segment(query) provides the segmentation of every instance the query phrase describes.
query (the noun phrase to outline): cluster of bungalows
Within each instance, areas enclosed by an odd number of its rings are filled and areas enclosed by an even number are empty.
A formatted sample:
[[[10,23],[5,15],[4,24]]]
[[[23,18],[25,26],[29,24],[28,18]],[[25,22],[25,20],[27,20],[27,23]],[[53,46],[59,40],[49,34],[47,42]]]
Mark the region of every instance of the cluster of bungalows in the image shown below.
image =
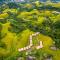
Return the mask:
[[[4,0],[0,0],[0,2],[32,2],[33,1],[33,2],[37,1],[44,2],[56,2],[54,3],[59,2],[60,2],[60,0]]]
[[[25,2],[25,0],[1,0],[0,2]]]
[[[24,2],[24,0],[10,0],[7,2]]]
[[[32,2],[37,1],[35,0],[0,0],[0,2],[31,2],[34,1]],[[36,0],[38,1],[42,2],[46,2],[47,0]],[[49,0],[49,1],[50,1],[51,0]]]

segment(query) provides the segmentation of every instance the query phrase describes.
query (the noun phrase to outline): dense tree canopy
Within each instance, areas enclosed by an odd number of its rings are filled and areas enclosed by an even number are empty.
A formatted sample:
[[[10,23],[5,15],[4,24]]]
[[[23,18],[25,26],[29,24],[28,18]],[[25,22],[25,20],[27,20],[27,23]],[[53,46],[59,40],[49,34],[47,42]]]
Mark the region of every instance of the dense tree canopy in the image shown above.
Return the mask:
[[[54,54],[57,54],[57,52],[49,49],[50,45],[49,43],[51,43],[51,38],[49,41],[49,38],[44,37],[46,36],[48,36],[52,38],[54,43],[54,46],[57,46],[55,47],[60,49],[60,14],[59,10],[60,12],[60,7],[57,6],[58,5],[60,6],[60,4],[59,3],[55,4],[56,3],[46,4],[42,3],[38,1],[37,2],[29,3],[25,4],[27,3],[15,3],[11,2],[8,4],[5,3],[0,6],[0,51],[3,51],[1,52],[0,53],[1,53],[0,58],[2,60],[16,60],[18,56],[19,57],[23,57],[23,59],[26,59],[26,56],[28,57],[29,56],[36,57],[36,60],[39,59],[41,60],[50,57],[48,58],[52,58]],[[40,34],[44,34],[42,35],[39,35],[39,36],[38,40],[39,39],[41,38],[41,41],[42,39],[45,43],[43,44],[45,44],[43,49],[39,50],[37,50],[33,48],[31,50],[33,51],[29,51],[31,52],[27,54],[29,55],[26,55],[26,52],[27,51],[20,52],[20,53],[16,50],[19,50],[17,49],[23,47],[29,44],[27,42],[28,38],[29,40],[29,35],[35,32],[40,32]],[[59,55],[56,60],[58,60],[60,59],[60,58],[58,59],[58,58],[60,55],[60,53],[57,55]],[[43,38],[39,37],[42,36],[42,37]],[[32,39],[35,40],[37,39]],[[60,52],[59,50],[57,51]],[[46,44],[46,48],[45,46]],[[44,35],[46,35],[44,36],[43,35]],[[44,40],[45,39],[47,40]],[[47,45],[46,43],[47,42]],[[53,55],[52,53],[53,52]]]

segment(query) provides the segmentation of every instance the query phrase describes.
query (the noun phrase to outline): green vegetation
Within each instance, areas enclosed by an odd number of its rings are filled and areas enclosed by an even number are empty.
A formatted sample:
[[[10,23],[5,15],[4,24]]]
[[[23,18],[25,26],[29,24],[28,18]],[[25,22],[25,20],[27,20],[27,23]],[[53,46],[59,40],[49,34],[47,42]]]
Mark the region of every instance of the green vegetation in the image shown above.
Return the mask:
[[[60,11],[59,13],[60,9],[60,4],[58,3],[49,3],[49,4],[37,2],[32,2],[34,3],[16,3],[2,4],[0,7],[0,60],[15,60],[19,58],[20,57],[22,57],[22,60],[27,60],[27,57],[30,56],[35,57],[35,60],[47,60],[45,59],[49,58],[53,60],[60,60]],[[40,41],[41,39],[43,42],[43,48],[38,50],[33,47],[30,49],[32,50],[30,50],[19,52],[18,49],[26,46],[29,45],[29,37],[32,33],[36,33],[34,32],[39,32],[41,33],[37,36],[33,38],[33,42],[35,46],[36,42]],[[53,46],[57,49],[55,50],[51,49],[51,46]],[[27,55],[25,54],[28,53]]]

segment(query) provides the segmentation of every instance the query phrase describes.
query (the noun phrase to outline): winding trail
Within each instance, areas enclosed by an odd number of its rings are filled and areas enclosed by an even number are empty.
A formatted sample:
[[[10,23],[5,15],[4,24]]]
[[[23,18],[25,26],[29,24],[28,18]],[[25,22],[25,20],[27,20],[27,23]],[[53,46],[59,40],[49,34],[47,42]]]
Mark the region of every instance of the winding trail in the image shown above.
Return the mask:
[[[37,32],[34,34],[30,35],[29,39],[30,41],[30,45],[26,46],[27,47],[19,48],[18,50],[19,52],[30,49],[33,45],[32,41],[32,37],[35,36],[36,36],[41,33]],[[40,41],[40,45],[35,48],[38,49],[43,48],[43,43],[44,42]]]

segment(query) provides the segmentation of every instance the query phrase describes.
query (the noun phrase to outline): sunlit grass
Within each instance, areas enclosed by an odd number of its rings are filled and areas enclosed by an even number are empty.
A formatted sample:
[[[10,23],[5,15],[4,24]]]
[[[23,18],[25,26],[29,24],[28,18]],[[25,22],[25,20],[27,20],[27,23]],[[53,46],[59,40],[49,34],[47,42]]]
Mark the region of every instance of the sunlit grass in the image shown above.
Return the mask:
[[[43,47],[41,51],[45,51],[43,52],[53,55],[53,60],[60,60],[60,56],[59,58],[60,54],[60,50],[55,50],[57,51],[51,50],[50,46],[54,45],[53,44],[53,41],[51,37],[43,35],[44,34],[39,34],[41,35],[37,36],[39,40],[43,41]]]

